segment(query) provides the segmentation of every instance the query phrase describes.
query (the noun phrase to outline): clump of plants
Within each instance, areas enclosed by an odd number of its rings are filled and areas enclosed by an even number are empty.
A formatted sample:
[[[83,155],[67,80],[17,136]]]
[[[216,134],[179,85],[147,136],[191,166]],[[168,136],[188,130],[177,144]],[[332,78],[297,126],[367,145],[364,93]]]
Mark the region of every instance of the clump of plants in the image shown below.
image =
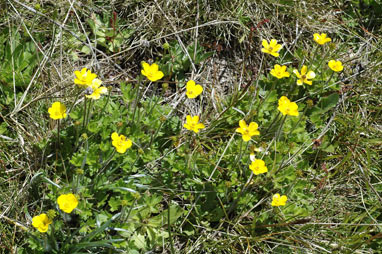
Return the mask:
[[[191,237],[195,237],[199,225],[219,228],[231,218],[247,218],[248,214],[253,214],[246,234],[264,240],[271,229],[255,230],[262,225],[291,222],[309,215],[313,208],[312,183],[299,177],[312,171],[310,146],[318,131],[324,128],[328,117],[322,116],[336,105],[338,100],[338,76],[343,70],[342,62],[336,59],[335,46],[327,34],[313,34],[313,41],[316,45],[313,52],[283,52],[283,46],[276,39],[262,40],[263,63],[259,72],[266,72],[251,83],[245,93],[239,89],[213,110],[209,86],[187,76],[192,62],[196,66],[211,56],[196,46],[186,47],[189,53],[195,53],[197,57],[190,57],[175,43],[169,44],[163,59],[157,63],[142,62],[141,73],[134,82],[120,83],[120,89],[109,87],[94,73],[86,67],[74,72],[73,83],[78,88],[75,100],[65,99],[53,102],[46,111],[55,127],[47,145],[53,154],[46,162],[55,169],[55,180],[40,172],[33,181],[43,183],[48,190],[44,202],[30,212],[31,225],[36,229],[29,231],[29,244],[24,253],[81,253],[87,251],[95,253],[105,249],[116,251],[128,250],[135,253],[167,247],[175,254],[174,236],[180,237],[180,231]],[[182,96],[175,106],[166,104],[159,92],[147,95],[149,90],[158,91],[161,81],[177,85]],[[118,32],[106,31],[98,17],[92,24],[93,33],[113,38],[114,43],[119,40]],[[113,52],[119,45],[105,40],[103,46]],[[183,106],[186,101],[198,104],[195,111]],[[171,58],[172,53],[183,57]]]

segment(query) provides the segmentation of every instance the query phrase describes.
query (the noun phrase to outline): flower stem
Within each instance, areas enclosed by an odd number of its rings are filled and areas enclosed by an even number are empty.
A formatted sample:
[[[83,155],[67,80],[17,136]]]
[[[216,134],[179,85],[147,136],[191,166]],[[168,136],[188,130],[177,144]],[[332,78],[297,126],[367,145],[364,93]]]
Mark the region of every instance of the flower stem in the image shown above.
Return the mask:
[[[240,142],[239,154],[237,158],[234,163],[233,167],[232,168],[234,169],[240,160],[241,160],[243,147],[243,139],[241,139]]]
[[[324,90],[324,88],[328,86],[329,83],[333,77],[335,72],[333,70],[329,78],[326,82],[325,85],[324,84],[321,88],[320,94],[322,94]]]
[[[138,79],[138,83],[136,87],[136,91],[135,102],[133,113],[132,120],[133,123],[135,119],[136,110],[138,106],[140,99],[140,90],[141,78],[143,78],[139,75]]]
[[[86,122],[86,126],[88,125],[91,117],[91,112],[94,106],[94,101],[92,100],[90,100],[89,103],[87,115]]]
[[[169,219],[171,219],[170,214],[171,207],[170,203],[173,198],[173,194],[171,192],[171,194],[168,206],[168,230],[170,242],[171,250],[171,254],[175,254],[174,244],[171,232],[171,223],[170,225],[171,220]]]
[[[285,115],[282,119],[282,121],[276,133],[276,140],[279,140],[283,125],[285,122],[287,115]]]
[[[102,116],[102,115],[105,111],[106,110],[106,106],[107,106],[110,100],[111,95],[110,90],[108,93],[107,100],[101,111],[100,116]]]
[[[85,127],[86,119],[87,105],[86,107],[87,102],[87,98],[85,96],[84,99],[84,106],[83,121],[83,130]]]
[[[58,150],[60,150],[60,120],[58,120],[57,127],[57,139],[58,143],[57,144]]]
[[[271,123],[266,130],[265,129],[264,135],[268,133],[268,132],[275,123],[278,122],[279,116],[280,116],[280,112],[279,111],[277,115],[276,115]]]

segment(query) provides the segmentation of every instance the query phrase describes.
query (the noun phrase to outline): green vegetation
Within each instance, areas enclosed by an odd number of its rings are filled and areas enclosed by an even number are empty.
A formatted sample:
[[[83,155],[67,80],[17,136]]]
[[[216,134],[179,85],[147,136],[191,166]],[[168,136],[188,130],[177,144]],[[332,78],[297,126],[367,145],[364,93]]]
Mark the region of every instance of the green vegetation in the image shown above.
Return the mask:
[[[382,189],[381,68],[382,4],[379,0],[361,1],[226,1],[90,1],[26,1],[6,0],[0,7],[0,245],[1,253],[239,253],[377,253],[382,247]]]

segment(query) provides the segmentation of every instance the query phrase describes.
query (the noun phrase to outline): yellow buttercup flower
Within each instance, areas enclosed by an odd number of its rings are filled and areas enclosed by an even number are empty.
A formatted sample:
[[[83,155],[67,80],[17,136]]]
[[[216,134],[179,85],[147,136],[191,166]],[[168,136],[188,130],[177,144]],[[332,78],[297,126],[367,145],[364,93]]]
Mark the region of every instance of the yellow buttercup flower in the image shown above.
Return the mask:
[[[164,75],[162,71],[159,71],[159,67],[158,65],[154,63],[151,65],[143,61],[142,64],[143,69],[141,70],[141,74],[145,76],[151,81],[156,81],[162,78]]]
[[[132,146],[132,142],[129,138],[128,140],[124,135],[117,135],[119,134],[115,132],[111,134],[112,141],[112,145],[117,149],[115,150],[119,153],[125,153],[127,149],[128,149]]]
[[[331,41],[331,38],[327,37],[327,34],[323,33],[320,34],[316,33],[313,36],[314,41],[321,45],[325,44],[326,43]]]
[[[55,119],[53,120],[63,119],[61,118],[66,118],[67,116],[66,110],[66,106],[63,104],[59,102],[54,102],[48,110],[49,114],[50,114],[50,118]]]
[[[186,85],[186,93],[187,97],[191,99],[195,98],[202,93],[203,89],[204,88],[200,85],[196,85],[194,80],[189,80]]]
[[[274,206],[283,206],[285,205],[287,200],[287,196],[285,195],[280,196],[280,195],[281,194],[277,193],[273,195],[273,197],[271,205]]]
[[[48,231],[49,226],[52,222],[52,220],[44,213],[41,214],[32,218],[32,226],[36,228],[38,231],[43,233]]]
[[[254,159],[256,160],[252,161],[250,166],[249,167],[253,172],[256,176],[257,175],[268,172],[268,170],[266,166],[264,161],[260,159]]]
[[[299,114],[298,110],[298,106],[295,102],[291,102],[286,96],[283,96],[279,99],[278,104],[278,109],[283,115],[298,116]]]
[[[84,95],[88,98],[90,98],[96,100],[100,98],[101,94],[103,94],[107,93],[107,88],[102,86],[101,87],[102,81],[99,79],[94,79],[89,87],[86,88],[89,89],[91,93],[90,95]]]
[[[98,76],[96,74],[91,72],[91,70],[87,70],[87,68],[83,68],[81,71],[77,71],[77,69],[74,73],[76,77],[74,80],[74,83],[78,85],[81,88],[85,88],[91,85],[93,80]]]
[[[341,61],[331,60],[328,63],[328,67],[329,65],[330,69],[336,72],[341,72],[343,69],[342,63]]]
[[[275,57],[278,57],[279,55],[278,51],[281,50],[282,46],[283,45],[277,44],[277,40],[273,39],[272,39],[269,44],[268,44],[267,40],[262,40],[262,46],[265,47],[260,50],[263,51],[261,52],[270,54]]]
[[[297,77],[298,78],[297,83],[297,85],[303,85],[303,83],[310,85],[312,85],[312,83],[311,79],[314,79],[315,77],[315,73],[312,71],[308,71],[307,65],[306,67],[304,64],[301,70],[301,75],[296,68],[295,70],[294,68],[293,72]]]
[[[77,207],[78,203],[78,201],[75,195],[71,193],[67,194],[63,194],[61,195],[57,198],[57,202],[58,204],[60,209],[66,213],[70,213]]]
[[[277,64],[276,64],[272,70],[271,69],[270,74],[279,79],[286,77],[290,77],[290,73],[286,71],[287,66],[281,66]]]
[[[205,128],[205,125],[203,123],[199,123],[199,116],[195,116],[191,117],[192,116],[188,115],[186,117],[186,123],[184,125],[185,128],[189,130],[194,131],[196,133],[200,132],[199,131],[199,129],[201,129]]]
[[[258,124],[255,122],[251,122],[248,126],[244,120],[240,120],[239,123],[239,128],[236,129],[236,132],[238,132],[242,134],[242,139],[246,142],[250,140],[252,136],[259,135],[260,135],[260,132],[256,129],[258,129]]]

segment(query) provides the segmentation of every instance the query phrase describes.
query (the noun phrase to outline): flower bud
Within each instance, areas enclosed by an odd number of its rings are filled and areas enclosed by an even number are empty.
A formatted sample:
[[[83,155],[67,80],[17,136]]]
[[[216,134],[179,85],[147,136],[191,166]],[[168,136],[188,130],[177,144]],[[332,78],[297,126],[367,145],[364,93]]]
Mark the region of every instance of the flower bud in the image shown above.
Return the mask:
[[[84,173],[84,170],[80,168],[76,169],[76,174],[81,175],[85,174]]]
[[[166,42],[167,43],[165,43],[161,46],[166,50],[168,50],[170,48],[170,44]]]
[[[309,99],[308,99],[306,103],[307,103],[307,106],[312,107],[314,103],[313,104],[313,100]]]
[[[166,121],[167,120],[166,116],[162,116],[164,115],[160,116],[160,120],[162,123]]]
[[[56,211],[53,209],[51,209],[47,211],[47,215],[49,218],[50,219],[54,219],[56,216]]]
[[[168,89],[169,85],[168,83],[163,83],[162,86],[163,89],[166,90]]]

